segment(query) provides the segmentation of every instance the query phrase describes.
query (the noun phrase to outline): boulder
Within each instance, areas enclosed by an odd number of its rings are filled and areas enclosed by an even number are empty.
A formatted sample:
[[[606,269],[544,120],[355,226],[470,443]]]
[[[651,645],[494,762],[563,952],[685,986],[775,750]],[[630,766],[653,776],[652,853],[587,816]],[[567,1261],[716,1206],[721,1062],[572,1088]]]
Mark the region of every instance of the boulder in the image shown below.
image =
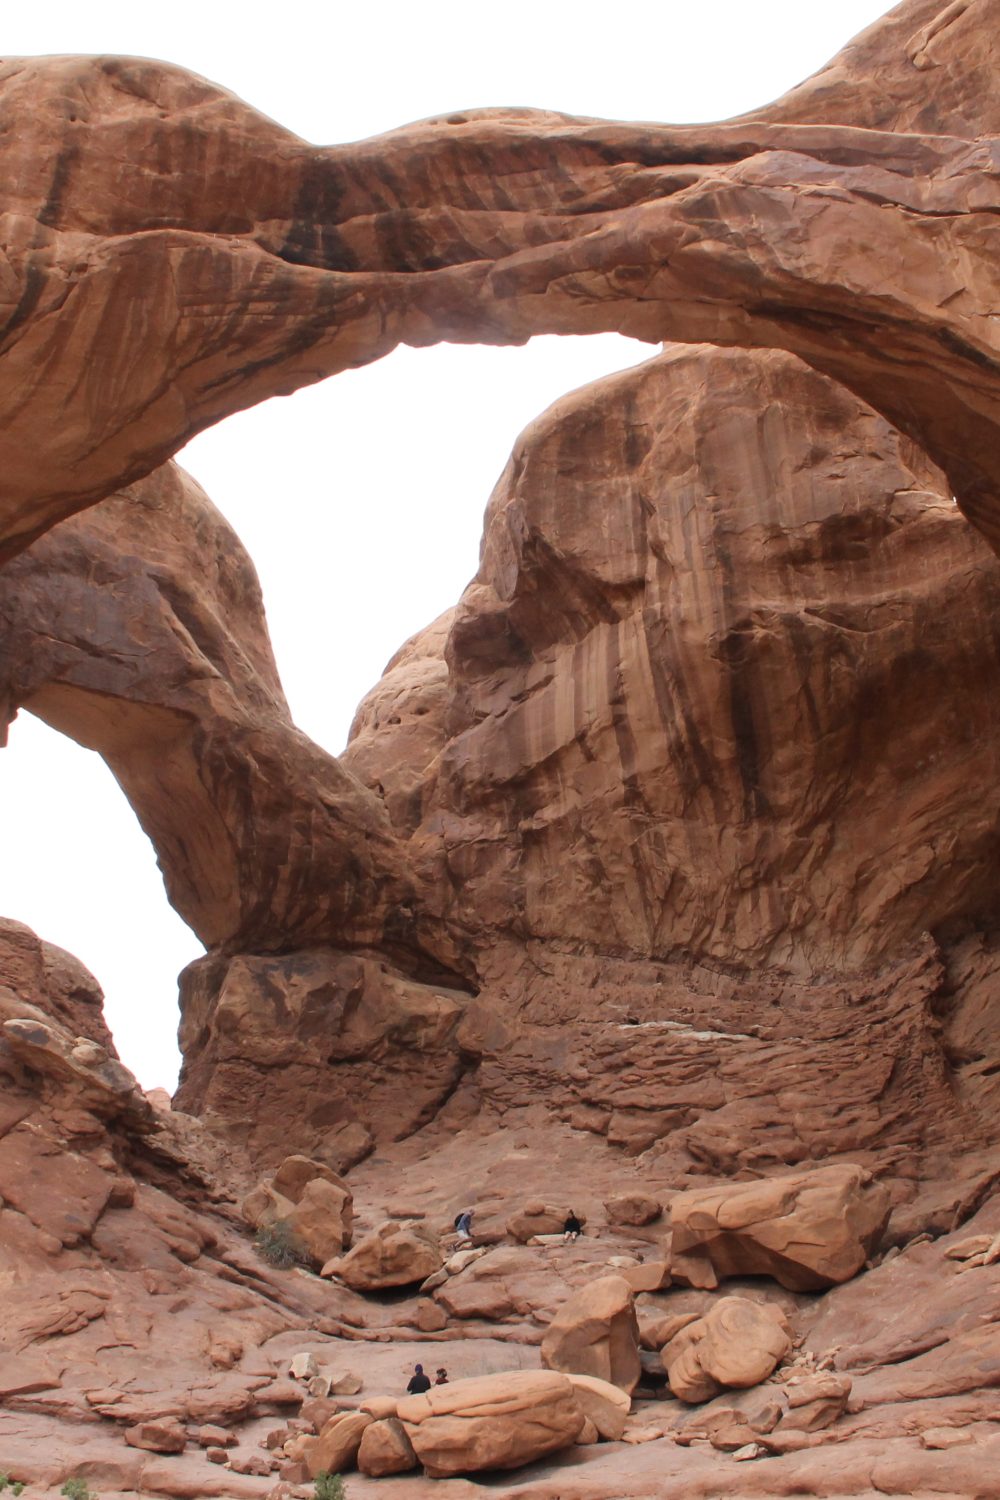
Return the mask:
[[[609,1225],[640,1227],[656,1221],[662,1215],[662,1204],[656,1199],[640,1192],[634,1192],[613,1197],[603,1203]]]
[[[295,1456],[305,1463],[311,1478],[324,1471],[335,1474],[354,1465],[365,1430],[374,1420],[367,1412],[340,1412],[326,1423],[318,1437],[300,1439]]]
[[[364,1431],[357,1456],[357,1466],[362,1473],[374,1477],[409,1471],[419,1466],[419,1461],[405,1429],[400,1421],[393,1416],[374,1421]]]
[[[328,1166],[303,1155],[294,1155],[286,1158],[271,1179],[272,1188],[295,1204],[299,1203],[307,1184],[318,1179],[325,1180],[351,1197],[350,1189],[346,1181]]]
[[[306,1184],[287,1221],[292,1231],[305,1247],[314,1261],[321,1265],[347,1248],[351,1244],[353,1219],[353,1199],[350,1192],[323,1178],[317,1177]]]
[[[829,1371],[821,1371],[798,1379],[786,1386],[789,1409],[782,1419],[777,1430],[783,1433],[792,1430],[807,1432],[819,1431],[833,1424],[846,1410],[853,1384],[849,1377]]]
[[[685,1327],[698,1320],[700,1315],[694,1312],[662,1317],[643,1325],[640,1331],[640,1342],[642,1348],[653,1351],[661,1350]]]
[[[399,1401],[398,1414],[416,1454],[429,1476],[439,1478],[482,1470],[517,1468],[573,1444],[586,1423],[570,1379],[553,1371],[517,1371],[458,1381]]]
[[[631,1409],[631,1401],[628,1395],[618,1386],[591,1376],[569,1373],[578,1404],[586,1417],[592,1423],[600,1437],[614,1442],[621,1438]]]
[[[443,1260],[437,1241],[422,1227],[389,1221],[356,1245],[347,1255],[323,1264],[322,1276],[335,1276],[354,1290],[367,1291],[421,1282],[442,1268]]]
[[[322,1431],[326,1423],[339,1412],[340,1408],[336,1401],[327,1397],[305,1399],[302,1403],[299,1415],[302,1420],[309,1425],[310,1430],[317,1434]]]
[[[152,1452],[164,1454],[175,1454],[183,1452],[186,1446],[187,1438],[185,1428],[178,1420],[171,1418],[145,1421],[126,1428],[124,1436],[126,1443],[130,1446]]]
[[[563,1226],[570,1213],[570,1208],[550,1205],[537,1200],[528,1202],[521,1211],[513,1215],[506,1223],[507,1233],[522,1244],[537,1236],[558,1235],[563,1234]],[[587,1221],[585,1215],[577,1213],[577,1217],[585,1227]]]
[[[776,1177],[676,1194],[670,1204],[672,1233],[671,1272],[697,1286],[714,1285],[714,1277],[770,1275],[782,1286],[793,1291],[817,1291],[847,1281],[861,1269],[884,1229],[890,1207],[888,1191],[863,1168],[852,1164],[837,1164]]]
[[[638,1327],[634,1306],[634,1295],[624,1278],[616,1275],[598,1279],[567,1299],[551,1322],[542,1341],[541,1356],[543,1367],[567,1374],[591,1375],[631,1393],[640,1378]]]
[[[652,1260],[622,1271],[623,1277],[635,1293],[658,1291],[671,1287],[672,1277],[669,1262],[664,1260]]]
[[[673,1393],[684,1402],[697,1403],[707,1401],[726,1388],[747,1388],[758,1384],[769,1376],[792,1346],[785,1314],[776,1305],[755,1303],[746,1298],[726,1297],[717,1302],[706,1315],[683,1327],[662,1350],[661,1356]]]
[[[281,1194],[277,1192],[269,1182],[260,1182],[244,1199],[241,1205],[241,1214],[245,1221],[255,1229],[264,1228],[281,1221],[286,1221],[294,1211],[295,1205]]]

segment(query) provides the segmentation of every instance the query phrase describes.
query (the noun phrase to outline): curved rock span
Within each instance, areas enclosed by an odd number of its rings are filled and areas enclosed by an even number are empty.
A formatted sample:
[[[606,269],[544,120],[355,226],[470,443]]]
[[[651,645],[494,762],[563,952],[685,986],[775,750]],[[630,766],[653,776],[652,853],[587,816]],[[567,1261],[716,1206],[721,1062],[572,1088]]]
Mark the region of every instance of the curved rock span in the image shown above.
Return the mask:
[[[26,707],[106,757],[155,844],[171,899],[210,951],[182,977],[184,1075],[174,1111],[143,1097],[114,1055],[91,976],[15,923],[0,928],[0,1282],[18,1291],[1,1310],[0,1458],[50,1486],[72,1476],[73,1452],[49,1450],[62,1418],[123,1491],[275,1496],[333,1466],[446,1476],[537,1461],[574,1447],[553,1485],[565,1496],[699,1496],[732,1489],[731,1460],[770,1456],[740,1493],[970,1493],[998,1449],[989,1330],[998,1290],[997,945],[1000,466],[996,329],[1000,0],[907,0],[785,100],[717,127],[622,126],[531,111],[471,111],[345,148],[309,148],[216,87],[162,64],[114,59],[6,61],[0,69],[7,213],[0,292],[0,717]],[[456,606],[405,644],[360,707],[344,757],[330,757],[296,731],[283,697],[252,562],[199,487],[167,460],[188,435],[232,410],[410,344],[603,330],[669,343],[641,366],[565,398],[523,433],[489,503],[479,572]],[[431,1343],[442,1386],[399,1399]],[[310,1269],[268,1265],[293,1237]],[[459,1209],[473,1209],[472,1244],[452,1233]]]

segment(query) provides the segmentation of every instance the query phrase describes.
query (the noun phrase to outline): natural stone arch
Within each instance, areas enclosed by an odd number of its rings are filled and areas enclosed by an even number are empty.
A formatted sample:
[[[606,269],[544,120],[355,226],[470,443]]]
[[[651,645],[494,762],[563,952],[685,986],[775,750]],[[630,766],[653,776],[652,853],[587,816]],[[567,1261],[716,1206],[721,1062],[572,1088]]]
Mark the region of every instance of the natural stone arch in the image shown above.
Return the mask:
[[[612,125],[532,112],[470,112],[345,148],[310,148],[219,89],[167,66],[114,59],[10,62],[0,72],[0,102],[19,122],[3,139],[9,210],[0,385],[6,393],[1,556],[10,556],[53,523],[155,468],[193,433],[235,409],[384,354],[396,344],[455,340],[519,342],[536,333],[620,331],[655,343],[666,339],[783,347],[847,385],[918,441],[946,472],[966,513],[992,542],[1000,541],[1000,350],[994,319],[998,186],[988,141],[892,133],[883,108],[877,131],[844,124],[769,124],[770,111],[747,123],[692,129]],[[911,72],[936,63],[944,128],[967,128],[968,83],[955,59],[997,19],[998,0],[948,8],[954,21],[934,27],[937,8],[917,0],[869,32],[870,89],[852,88],[862,119],[865,100],[903,74],[898,117],[912,118]],[[815,121],[824,118],[825,90],[816,87],[773,109],[779,119],[816,104]],[[977,117],[994,125],[995,78]]]

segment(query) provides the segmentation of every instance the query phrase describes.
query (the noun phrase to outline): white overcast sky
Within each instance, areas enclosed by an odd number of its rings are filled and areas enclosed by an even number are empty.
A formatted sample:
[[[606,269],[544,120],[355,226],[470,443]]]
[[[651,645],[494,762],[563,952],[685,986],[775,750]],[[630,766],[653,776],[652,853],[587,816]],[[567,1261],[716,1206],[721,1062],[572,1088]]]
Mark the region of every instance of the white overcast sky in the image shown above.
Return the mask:
[[[483,507],[519,430],[562,393],[650,355],[646,346],[611,337],[537,340],[521,350],[453,346],[398,351],[379,363],[235,416],[192,442],[179,456],[234,525],[257,564],[283,683],[299,725],[333,753],[342,749],[355,707],[400,643],[456,600],[476,566]],[[5,7],[1,35],[5,56],[54,53],[118,53],[162,58],[208,76],[313,143],[355,140],[434,114],[475,106],[527,105],[602,117],[684,123],[722,119],[766,103],[815,71],[858,32],[892,7],[879,0],[842,0],[828,7],[803,0],[634,0],[625,7],[553,0],[508,0],[496,8],[441,0],[429,3],[241,5],[175,0],[161,5],[46,0],[42,5]],[[108,1017],[123,1059],[146,1087],[175,1085],[176,974],[202,947],[167,905],[152,849],[103,762],[22,712],[0,759],[0,910],[75,953],[93,970],[106,992]]]

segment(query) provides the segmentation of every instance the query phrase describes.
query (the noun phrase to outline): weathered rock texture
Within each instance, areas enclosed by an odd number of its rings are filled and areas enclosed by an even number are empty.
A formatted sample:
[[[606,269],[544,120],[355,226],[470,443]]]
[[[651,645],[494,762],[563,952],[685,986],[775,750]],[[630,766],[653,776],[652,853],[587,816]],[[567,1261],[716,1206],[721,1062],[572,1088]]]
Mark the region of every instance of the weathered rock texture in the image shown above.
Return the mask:
[[[932,451],[976,524],[998,537],[997,355],[990,239],[998,192],[988,143],[974,139],[996,113],[998,90],[992,50],[998,0],[946,7],[912,0],[839,69],[851,82],[841,95],[829,79],[744,123],[696,128],[620,126],[525,110],[457,113],[347,148],[310,148],[214,86],[158,63],[112,59],[10,60],[0,73],[0,106],[18,128],[3,134],[9,218],[2,383],[9,394],[2,535],[8,556],[66,515],[151,471],[196,430],[242,405],[379,356],[402,340],[420,344],[443,338],[516,342],[533,333],[617,329],[655,342],[665,338],[784,347],[847,384]],[[915,118],[915,95],[939,95],[927,118]]]
[[[836,1165],[753,1183],[736,1184],[676,1195],[671,1202],[671,1271],[695,1285],[715,1285],[718,1277],[766,1274],[791,1291],[815,1291],[850,1280],[860,1270],[882,1236],[890,1205],[888,1190],[856,1166]]]
[[[617,126],[524,110],[463,113],[346,148],[309,148],[214,86],[149,61],[50,59],[0,65],[5,261],[0,283],[0,721],[25,706],[105,755],[155,843],[172,900],[211,950],[183,979],[184,1114],[155,1109],[115,1060],[91,978],[15,924],[0,929],[0,1281],[0,1456],[48,1486],[67,1478],[81,1433],[122,1492],[252,1495],[356,1456],[385,1474],[419,1457],[434,1476],[536,1459],[578,1440],[586,1445],[552,1483],[570,1499],[730,1493],[733,1443],[774,1456],[740,1468],[745,1494],[973,1493],[999,1449],[992,1328],[997,1308],[997,936],[1000,472],[997,283],[998,0],[907,0],[814,79],[751,118],[714,127]],[[458,606],[404,645],[362,707],[340,761],[311,746],[288,720],[251,563],[203,493],[165,460],[196,429],[251,402],[411,344],[602,330],[686,343],[559,403],[523,434],[489,504],[480,569]],[[295,1150],[350,1177],[360,1244],[334,1268],[385,1300],[262,1266],[233,1207]],[[616,1267],[641,1301],[643,1418],[531,1366],[578,1322],[573,1303]],[[283,1408],[303,1415],[225,1473],[189,1450],[160,1460],[122,1436],[261,1421]],[[780,1180],[822,1164],[872,1200],[847,1244],[838,1210],[786,1224]],[[280,1374],[305,1352],[343,1389],[372,1391],[378,1410],[338,1413]],[[588,1222],[575,1244],[498,1244],[532,1201]],[[662,1394],[660,1347],[687,1400],[765,1379],[691,1427]],[[412,1402],[385,1399],[434,1340],[454,1382]],[[440,1234],[469,1205],[487,1254],[445,1259]],[[345,1242],[344,1191],[320,1172],[326,1219]],[[310,1196],[279,1170],[260,1212]],[[663,1205],[674,1231],[643,1212],[604,1212],[613,1197]],[[730,1177],[754,1211],[724,1224]],[[723,1300],[705,1282],[746,1272],[785,1283],[737,1281]],[[686,1194],[715,1205],[691,1236]],[[460,1387],[488,1368],[508,1394]],[[630,1446],[603,1458],[597,1438],[620,1432]]]

